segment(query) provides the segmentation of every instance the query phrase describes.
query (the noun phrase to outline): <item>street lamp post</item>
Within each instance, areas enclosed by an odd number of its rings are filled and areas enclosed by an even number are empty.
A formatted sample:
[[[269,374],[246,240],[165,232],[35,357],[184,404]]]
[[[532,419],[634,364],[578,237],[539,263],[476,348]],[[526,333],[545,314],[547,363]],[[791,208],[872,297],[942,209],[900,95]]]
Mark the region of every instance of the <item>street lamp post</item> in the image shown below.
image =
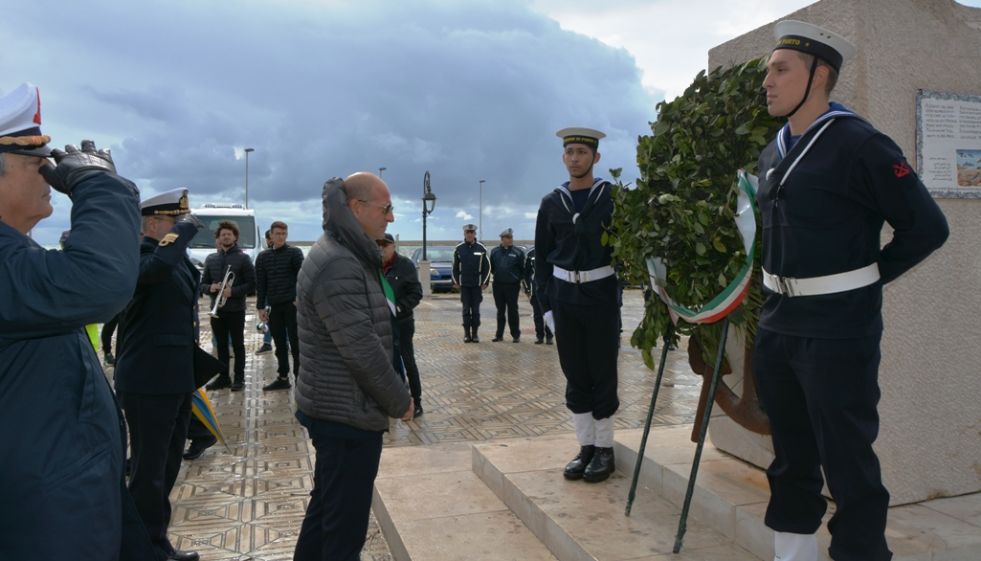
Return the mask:
[[[479,209],[478,234],[477,239],[479,242],[480,236],[484,234],[482,226],[482,194],[483,186],[486,180],[484,179],[479,179]]]
[[[249,177],[249,154],[254,151],[254,148],[248,147],[244,149],[245,155],[246,164],[245,177],[245,208],[248,209]]]
[[[378,173],[380,179],[381,178],[383,177],[383,172],[388,168],[383,166],[378,168],[379,174]]]
[[[422,261],[428,261],[427,254],[427,216],[432,213],[435,207],[436,197],[431,191],[430,176],[428,169],[425,173],[424,178],[422,205],[423,234],[422,257]]]

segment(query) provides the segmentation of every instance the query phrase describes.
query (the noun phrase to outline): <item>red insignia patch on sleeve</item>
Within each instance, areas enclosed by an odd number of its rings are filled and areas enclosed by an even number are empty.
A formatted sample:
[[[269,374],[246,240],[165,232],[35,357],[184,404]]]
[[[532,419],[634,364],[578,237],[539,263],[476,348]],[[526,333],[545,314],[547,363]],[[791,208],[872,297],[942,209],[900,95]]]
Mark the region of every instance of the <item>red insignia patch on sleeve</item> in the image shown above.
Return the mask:
[[[902,178],[908,175],[912,172],[911,168],[905,160],[896,163],[892,166],[894,175],[898,178]]]

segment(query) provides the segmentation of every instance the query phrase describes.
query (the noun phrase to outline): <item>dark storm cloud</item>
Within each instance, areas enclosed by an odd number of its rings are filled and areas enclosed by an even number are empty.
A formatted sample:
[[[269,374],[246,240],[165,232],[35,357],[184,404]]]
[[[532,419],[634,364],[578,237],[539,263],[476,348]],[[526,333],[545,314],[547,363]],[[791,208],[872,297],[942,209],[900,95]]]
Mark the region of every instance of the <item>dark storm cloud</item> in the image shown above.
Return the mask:
[[[653,116],[654,99],[640,86],[639,73],[630,54],[564,30],[520,1],[430,2],[372,2],[71,2],[33,1],[5,13],[0,24],[0,40],[20,47],[0,54],[6,77],[0,88],[7,92],[25,79],[41,85],[46,129],[61,144],[73,134],[111,139],[120,170],[151,191],[187,184],[198,199],[241,200],[244,171],[240,148],[250,145],[250,202],[261,211],[263,202],[282,204],[315,200],[326,177],[386,166],[385,178],[397,199],[419,199],[423,173],[430,169],[444,223],[456,237],[454,212],[477,213],[477,180],[485,179],[485,222],[490,204],[509,209],[521,219],[563,175],[556,129],[577,124],[603,129],[611,136],[602,146],[601,176],[608,167],[624,167],[628,180],[636,176],[634,144]],[[419,236],[407,223],[402,236]],[[317,213],[311,213],[309,228],[318,227]],[[506,226],[486,225],[492,233]]]

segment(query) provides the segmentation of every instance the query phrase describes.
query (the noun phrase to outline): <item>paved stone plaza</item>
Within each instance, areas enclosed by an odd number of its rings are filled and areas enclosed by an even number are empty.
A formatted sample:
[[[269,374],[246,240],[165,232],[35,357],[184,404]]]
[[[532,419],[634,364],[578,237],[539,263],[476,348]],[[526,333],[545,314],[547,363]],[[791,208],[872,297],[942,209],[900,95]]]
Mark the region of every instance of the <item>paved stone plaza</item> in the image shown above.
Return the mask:
[[[174,509],[170,532],[176,548],[199,550],[203,560],[290,560],[312,483],[313,450],[303,429],[292,416],[295,404],[291,391],[262,392],[261,386],[275,377],[274,354],[254,355],[262,340],[252,315],[247,320],[246,390],[237,394],[224,389],[211,394],[230,448],[215,445],[196,461],[185,461],[172,497]],[[426,297],[417,310],[415,343],[422,380],[425,415],[409,423],[394,420],[384,442],[391,447],[574,433],[563,399],[564,383],[554,346],[536,345],[528,300],[521,301],[522,341],[491,343],[496,323],[492,299],[486,296],[482,306],[481,344],[463,344],[458,296],[450,294]],[[638,352],[629,346],[629,335],[643,313],[640,291],[625,292],[623,347],[620,360],[620,411],[615,425],[620,429],[643,427],[654,374],[645,368]],[[689,371],[683,353],[671,353],[655,423],[662,426],[692,422],[701,380]],[[362,559],[380,561],[392,558],[373,518]],[[203,313],[203,328],[207,328],[207,313]],[[206,333],[202,338],[206,347],[210,338]]]

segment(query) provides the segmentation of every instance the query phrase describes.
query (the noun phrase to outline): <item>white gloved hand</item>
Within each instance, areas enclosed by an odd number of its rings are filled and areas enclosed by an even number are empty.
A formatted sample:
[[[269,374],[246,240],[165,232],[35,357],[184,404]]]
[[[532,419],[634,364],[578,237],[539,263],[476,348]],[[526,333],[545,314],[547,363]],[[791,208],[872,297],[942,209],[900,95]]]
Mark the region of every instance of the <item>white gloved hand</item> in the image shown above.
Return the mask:
[[[545,324],[554,336],[555,332],[555,324],[553,314],[551,310],[543,313],[543,319]]]

